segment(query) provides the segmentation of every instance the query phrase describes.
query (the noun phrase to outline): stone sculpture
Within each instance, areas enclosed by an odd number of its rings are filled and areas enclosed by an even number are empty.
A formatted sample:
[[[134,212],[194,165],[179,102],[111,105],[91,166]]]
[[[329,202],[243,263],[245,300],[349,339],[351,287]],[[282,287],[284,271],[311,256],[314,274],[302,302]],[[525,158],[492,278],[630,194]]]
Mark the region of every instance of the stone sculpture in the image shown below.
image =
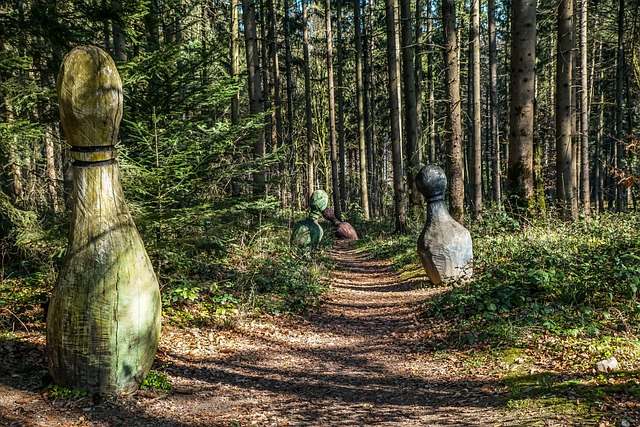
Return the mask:
[[[348,222],[343,222],[337,219],[333,210],[329,208],[322,211],[322,216],[327,220],[332,223],[335,228],[335,236],[339,239],[343,240],[354,241],[358,240],[358,236],[353,226]]]
[[[106,53],[97,47],[81,46],[72,50],[64,59],[57,80],[60,113],[63,129],[71,147],[74,193],[68,248],[51,299],[47,315],[47,348],[49,368],[54,382],[61,386],[93,393],[115,394],[135,391],[148,373],[156,353],[160,331],[161,305],[159,286],[151,263],[127,206],[121,186],[115,148],[123,109],[122,84],[114,62]]]
[[[323,230],[317,221],[320,216],[322,211],[327,208],[329,198],[326,192],[322,190],[315,190],[310,197],[309,203],[310,213],[306,219],[295,224],[291,238],[291,245],[301,248],[310,249],[315,249],[323,237]]]
[[[433,284],[448,283],[456,280],[468,278],[472,275],[473,255],[471,237],[469,231],[449,215],[445,201],[445,194],[447,183],[446,175],[440,167],[433,165],[425,165],[416,176],[416,185],[427,201],[427,217],[425,225],[417,243],[418,253],[428,277]]]

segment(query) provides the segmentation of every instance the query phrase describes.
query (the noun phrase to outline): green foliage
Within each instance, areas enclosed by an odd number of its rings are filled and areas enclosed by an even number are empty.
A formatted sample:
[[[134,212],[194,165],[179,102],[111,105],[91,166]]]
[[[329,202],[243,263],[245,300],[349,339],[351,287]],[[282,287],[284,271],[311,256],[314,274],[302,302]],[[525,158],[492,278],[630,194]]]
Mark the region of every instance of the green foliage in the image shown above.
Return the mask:
[[[48,387],[48,394],[51,399],[58,400],[75,400],[83,398],[92,396],[90,393],[74,389],[71,389],[60,386],[51,383]]]
[[[164,373],[153,370],[151,370],[140,386],[140,390],[152,390],[159,393],[168,393],[172,387],[168,375]]]
[[[468,328],[470,323],[480,325],[484,330],[481,334],[505,334],[505,327],[539,327],[565,334],[598,334],[602,328],[618,328],[618,324],[628,317],[635,318],[640,311],[637,301],[637,293],[640,274],[640,215],[605,215],[582,219],[574,223],[558,221],[524,224],[519,227],[519,232],[504,232],[504,220],[473,228],[474,239],[475,275],[469,282],[458,284],[436,299],[425,303],[420,310],[423,318],[453,315],[462,317],[461,328]],[[614,319],[609,313],[613,310],[618,314]]]

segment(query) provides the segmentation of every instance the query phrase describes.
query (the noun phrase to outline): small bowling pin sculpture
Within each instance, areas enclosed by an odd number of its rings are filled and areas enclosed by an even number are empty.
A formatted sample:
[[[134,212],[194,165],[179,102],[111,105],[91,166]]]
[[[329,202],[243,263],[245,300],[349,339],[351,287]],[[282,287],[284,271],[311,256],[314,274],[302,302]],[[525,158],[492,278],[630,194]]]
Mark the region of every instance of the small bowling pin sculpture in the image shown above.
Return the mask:
[[[469,231],[450,216],[445,203],[445,192],[447,184],[446,175],[440,167],[433,165],[425,165],[416,176],[416,185],[427,201],[427,218],[425,226],[418,240],[418,253],[429,280],[434,284],[446,283],[470,277],[472,273],[473,254],[471,237]]]
[[[333,210],[329,208],[322,211],[322,216],[331,223],[336,228],[335,233],[336,237],[341,240],[354,241],[358,240],[358,236],[353,226],[348,222],[343,222],[337,219]]]
[[[291,239],[291,245],[306,249],[315,249],[323,237],[323,230],[317,221],[321,215],[322,211],[328,207],[328,196],[326,192],[322,190],[315,190],[312,194],[309,201],[310,212],[309,217],[295,224]]]
[[[160,331],[161,303],[158,283],[152,266],[127,206],[120,181],[114,146],[116,142],[123,110],[122,84],[113,60],[98,47],[81,46],[74,49],[64,59],[57,80],[59,107],[63,129],[71,147],[74,193],[68,248],[52,295],[47,317],[47,347],[49,368],[54,382],[61,386],[94,393],[116,394],[135,391],[148,373],[156,353]]]

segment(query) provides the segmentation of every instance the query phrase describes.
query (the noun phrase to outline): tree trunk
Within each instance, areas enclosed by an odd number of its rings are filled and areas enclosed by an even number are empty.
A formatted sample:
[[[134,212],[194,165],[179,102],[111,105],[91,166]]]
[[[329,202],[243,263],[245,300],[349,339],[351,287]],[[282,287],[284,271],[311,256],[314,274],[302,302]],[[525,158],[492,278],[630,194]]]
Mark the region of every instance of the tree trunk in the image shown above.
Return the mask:
[[[126,38],[123,22],[124,22],[123,17],[122,5],[120,0],[113,0],[112,4],[112,8],[114,12],[115,19],[112,19],[113,39],[114,57],[116,61],[121,62],[127,61]]]
[[[249,99],[250,103],[249,108],[252,115],[263,113],[260,61],[257,43],[255,12],[255,0],[242,0],[243,18],[247,64],[248,81]],[[254,191],[257,194],[263,194],[265,190],[265,175],[264,171],[258,171],[253,173]],[[261,131],[254,145],[253,152],[255,158],[262,158],[265,154],[265,145],[264,132]]]
[[[437,150],[436,149],[436,137],[435,114],[435,90],[434,67],[433,44],[433,18],[430,4],[427,10],[427,43],[428,47],[427,60],[427,74],[428,110],[427,115],[429,142],[429,161],[432,163],[436,163]]]
[[[293,209],[297,211],[300,207],[298,200],[299,191],[298,190],[298,175],[297,171],[298,153],[293,136],[293,122],[294,118],[293,113],[293,83],[291,69],[291,33],[290,29],[289,0],[284,0],[285,52],[286,85],[287,97],[287,122],[286,145],[290,153],[291,186]]]
[[[341,208],[342,213],[347,211],[347,196],[346,183],[347,167],[345,141],[344,110],[344,90],[343,85],[344,50],[342,34],[342,1],[336,1],[336,10],[337,18],[336,22],[337,48],[338,63],[337,70],[337,89],[336,93],[337,99],[337,122],[338,128],[337,132],[339,152],[339,181]]]
[[[447,106],[447,163],[450,198],[450,214],[459,223],[464,224],[464,174],[462,150],[462,131],[460,89],[460,79],[458,61],[458,47],[456,29],[456,9],[454,0],[442,0],[442,16],[444,36],[445,87]]]
[[[330,0],[325,0],[325,19],[326,33],[327,55],[328,88],[329,106],[329,131],[331,154],[332,184],[332,195],[334,207],[334,212],[337,218],[341,218],[341,207],[338,168],[338,156],[336,128],[335,105],[335,91],[334,82],[333,59],[333,48]]]
[[[416,0],[415,6],[416,8],[416,20],[415,49],[414,55],[415,59],[414,75],[415,79],[416,107],[417,125],[418,129],[417,136],[417,144],[420,155],[420,167],[424,161],[426,155],[424,143],[423,106],[423,87],[422,82],[424,77],[423,60],[423,53],[424,49],[423,42],[423,0]],[[424,210],[426,216],[426,211]]]
[[[375,88],[376,84],[375,79],[375,62],[374,57],[375,45],[374,14],[375,0],[370,0],[367,4],[367,26],[366,24],[367,34],[363,58],[365,63],[364,84],[365,108],[365,138],[367,146],[367,158],[369,182],[369,190],[370,210],[371,216],[380,216],[379,209],[379,195],[378,186],[379,182],[377,168],[378,163],[376,129]]]
[[[590,215],[590,179],[589,168],[590,164],[589,157],[589,107],[588,66],[588,51],[587,27],[588,25],[588,0],[581,0],[581,18],[580,31],[581,37],[580,41],[581,61],[580,69],[581,71],[581,85],[580,108],[581,114],[580,118],[581,128],[581,200],[583,211],[586,215]]]
[[[572,104],[573,44],[573,0],[561,0],[558,10],[558,40],[556,86],[556,168],[557,201],[562,215],[566,218],[574,219],[577,215],[576,161],[573,155],[572,138]]]
[[[239,8],[238,0],[231,0],[231,12],[230,31],[231,37],[230,41],[231,71],[231,75],[236,81],[239,77]],[[231,99],[231,123],[234,127],[240,123],[239,96],[239,92],[236,90]],[[235,197],[240,195],[241,190],[237,179],[233,178],[231,184],[231,194]]]
[[[401,117],[400,108],[399,80],[398,71],[396,20],[397,0],[386,0],[386,7],[387,50],[388,66],[388,84],[390,111],[390,120],[392,155],[395,216],[395,232],[404,232],[406,224],[406,217],[404,195],[402,145],[400,118]]]
[[[482,133],[481,110],[480,73],[480,0],[471,0],[470,44],[470,49],[472,53],[470,57],[471,63],[470,69],[472,86],[472,103],[471,101],[472,119],[471,133],[472,148],[470,182],[471,186],[472,208],[477,215],[483,208],[482,179]]]
[[[308,15],[307,0],[302,0],[303,20],[303,54],[304,62],[303,66],[304,70],[305,104],[306,141],[307,149],[307,175],[308,183],[307,188],[309,198],[315,189],[314,147],[313,141],[312,122],[311,92],[310,71],[309,45],[308,26],[309,28]]]
[[[499,121],[498,84],[497,61],[496,25],[495,14],[496,11],[495,0],[488,0],[488,21],[489,43],[489,62],[490,84],[489,92],[490,94],[490,121],[490,126],[491,166],[492,197],[493,201],[498,208],[501,206],[500,158],[499,131]]]
[[[516,0],[513,4],[512,27],[511,64],[511,85],[510,126],[508,169],[508,188],[511,208],[530,213],[535,206],[534,197],[533,162],[534,134],[535,66],[536,56],[535,52],[536,44],[536,1]]]
[[[404,92],[403,96],[405,104],[404,114],[405,118],[406,146],[406,157],[408,165],[406,169],[407,177],[407,185],[409,192],[410,209],[414,219],[420,218],[423,211],[423,199],[416,186],[415,177],[420,169],[421,165],[421,151],[418,142],[418,135],[422,132],[418,127],[418,122],[416,102],[416,90],[414,62],[414,43],[412,31],[411,8],[411,0],[402,0],[400,5],[401,11],[402,59],[402,69],[404,88]]]
[[[360,0],[353,0],[354,10],[355,41],[356,47],[356,92],[357,104],[358,126],[358,145],[360,162],[359,166],[361,205],[362,205],[364,220],[370,220],[368,189],[366,141],[365,132],[365,112],[364,95],[363,72],[362,47],[361,24],[362,26]]]
[[[625,60],[624,45],[624,31],[625,33],[624,22],[624,6],[625,0],[618,0],[618,34],[616,64],[616,80],[615,91],[616,95],[615,134],[614,148],[615,156],[615,160],[614,167],[619,170],[622,169],[623,155],[624,151],[623,146],[623,104],[624,82],[624,64]],[[621,212],[625,206],[625,197],[626,191],[621,184],[616,184],[615,188],[616,190],[616,211]]]

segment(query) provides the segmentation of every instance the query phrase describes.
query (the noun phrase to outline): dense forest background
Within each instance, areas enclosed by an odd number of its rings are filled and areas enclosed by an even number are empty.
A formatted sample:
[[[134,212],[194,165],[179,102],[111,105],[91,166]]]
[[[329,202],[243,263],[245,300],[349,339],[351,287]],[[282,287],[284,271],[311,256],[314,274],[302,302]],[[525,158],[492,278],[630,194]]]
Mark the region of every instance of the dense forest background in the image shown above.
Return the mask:
[[[105,48],[117,61],[125,84],[125,120],[121,129],[120,159],[127,171],[128,194],[147,226],[172,229],[191,223],[182,216],[207,214],[203,204],[238,196],[300,211],[314,187],[328,190],[339,217],[343,211],[369,218],[395,217],[398,232],[423,215],[423,203],[412,180],[424,162],[446,165],[451,185],[450,203],[455,217],[463,219],[464,210],[479,214],[484,206],[533,209],[542,212],[560,206],[573,218],[579,212],[634,209],[637,193],[636,129],[638,124],[638,2],[577,1],[501,2],[438,2],[294,3],[265,0],[260,2],[158,1],[5,2],[1,9],[2,149],[3,228],[5,235],[31,215],[55,221],[63,217],[68,197],[65,176],[69,160],[57,113],[55,79],[62,58],[74,45],[89,43]]]
[[[426,162],[445,166],[450,184],[448,199],[452,216],[466,223],[499,213],[510,220],[546,215],[574,220],[593,211],[635,211],[638,196],[637,105],[640,90],[638,2],[613,1],[465,2],[446,1],[326,2],[253,1],[161,0],[41,1],[17,0],[3,3],[0,9],[0,64],[1,246],[4,277],[45,266],[54,271],[65,247],[71,191],[68,147],[59,123],[55,83],[61,59],[76,44],[93,44],[102,47],[116,60],[124,83],[125,109],[118,148],[126,194],[161,279],[184,298],[193,286],[186,271],[210,278],[211,287],[243,280],[228,276],[233,252],[247,256],[246,247],[265,253],[265,247],[251,245],[287,228],[306,208],[308,196],[315,187],[327,190],[337,215],[358,224],[379,218],[384,232],[421,228],[425,205],[413,182],[416,171]],[[310,274],[297,260],[277,258],[301,274]],[[274,275],[282,270],[268,263],[256,267]]]

